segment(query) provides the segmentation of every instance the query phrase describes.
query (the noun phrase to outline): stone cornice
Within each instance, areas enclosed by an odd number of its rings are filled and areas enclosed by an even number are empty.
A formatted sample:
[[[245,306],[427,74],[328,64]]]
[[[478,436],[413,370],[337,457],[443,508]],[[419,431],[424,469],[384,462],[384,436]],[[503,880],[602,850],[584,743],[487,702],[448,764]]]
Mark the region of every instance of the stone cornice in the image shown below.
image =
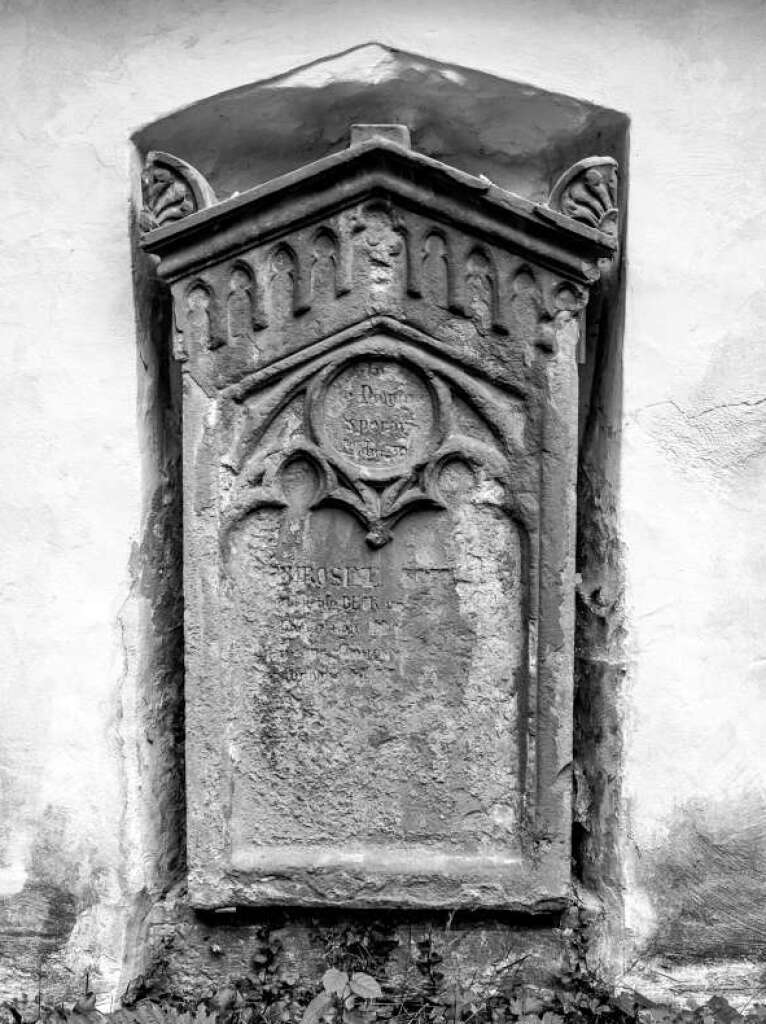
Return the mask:
[[[411,150],[385,136],[378,135],[237,195],[160,226],[142,236],[142,248],[160,258],[159,273],[168,281],[262,242],[366,198],[389,195],[414,210],[427,210],[430,216],[474,232],[513,251],[529,253],[542,263],[586,283],[599,277],[598,261],[614,257],[616,238],[550,205],[537,204],[496,186],[487,179],[471,175]]]

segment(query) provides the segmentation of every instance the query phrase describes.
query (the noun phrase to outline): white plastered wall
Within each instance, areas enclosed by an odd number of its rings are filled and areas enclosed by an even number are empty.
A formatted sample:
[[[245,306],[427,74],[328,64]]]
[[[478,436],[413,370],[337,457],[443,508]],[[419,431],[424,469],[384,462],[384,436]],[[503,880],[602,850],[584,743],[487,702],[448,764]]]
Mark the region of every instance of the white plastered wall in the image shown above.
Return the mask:
[[[63,955],[74,974],[91,968],[106,1001],[124,980],[128,927],[135,894],[147,883],[143,839],[130,809],[138,800],[133,715],[137,613],[128,599],[130,550],[141,534],[144,491],[128,227],[131,131],[173,109],[371,39],[617,108],[632,117],[621,498],[631,668],[627,692],[625,754],[627,927],[637,943],[652,935],[657,913],[637,880],[634,855],[662,842],[676,809],[692,799],[724,804],[747,791],[766,797],[766,587],[766,348],[762,341],[766,327],[766,126],[763,6],[753,0],[694,0],[683,4],[534,0],[301,2],[28,2],[10,1],[1,14],[3,231],[0,246],[2,489],[0,493],[0,701],[0,897],[19,894],[32,871],[49,871],[35,838],[46,823],[70,850],[72,886],[90,894]],[[13,996],[23,979],[2,961],[0,992]],[[748,972],[733,964],[730,975],[750,985]]]

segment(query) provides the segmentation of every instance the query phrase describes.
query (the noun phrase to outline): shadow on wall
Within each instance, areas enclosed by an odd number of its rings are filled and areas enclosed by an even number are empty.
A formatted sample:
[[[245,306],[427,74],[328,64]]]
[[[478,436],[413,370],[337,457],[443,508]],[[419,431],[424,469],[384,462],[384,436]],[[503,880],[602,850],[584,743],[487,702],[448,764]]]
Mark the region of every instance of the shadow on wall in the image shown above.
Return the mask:
[[[477,175],[483,174],[502,187],[536,201],[545,201],[556,178],[578,159],[595,154],[614,156],[623,168],[627,154],[627,117],[617,111],[501,78],[371,43],[321,60],[274,78],[210,97],[134,132],[133,141],[143,157],[152,148],[168,152],[191,163],[211,184],[220,198],[252,187],[347,146],[351,123],[401,123],[410,126],[413,149]]]
[[[657,917],[656,932],[645,954],[671,961],[701,961],[709,959],[763,958],[766,951],[766,793],[748,793],[735,800],[716,803],[691,802],[679,808],[661,845],[642,857],[639,879],[649,895]]]
[[[106,872],[98,866],[98,852],[73,838],[69,817],[59,808],[48,806],[38,824],[30,851],[25,884],[19,892],[0,899],[0,975],[6,985],[18,982],[20,992],[30,978],[39,978],[46,988],[65,985],[69,979],[66,963],[66,945],[75,927],[78,915],[98,903],[106,886]],[[0,992],[0,996],[12,994],[10,989],[6,992]]]

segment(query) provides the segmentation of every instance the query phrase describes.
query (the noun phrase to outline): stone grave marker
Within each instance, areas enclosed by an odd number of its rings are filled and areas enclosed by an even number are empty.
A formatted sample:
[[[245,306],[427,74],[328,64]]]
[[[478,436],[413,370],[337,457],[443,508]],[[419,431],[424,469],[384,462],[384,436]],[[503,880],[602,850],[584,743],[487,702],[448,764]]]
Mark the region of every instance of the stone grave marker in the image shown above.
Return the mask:
[[[198,908],[268,904],[429,907],[495,906],[534,911],[561,905],[569,892],[575,485],[577,462],[577,366],[588,290],[615,251],[616,169],[607,157],[582,161],[558,182],[547,205],[536,204],[412,151],[403,126],[354,126],[351,148],[221,202],[193,168],[168,154],[150,154],[144,176],[143,246],[159,258],[158,273],[173,288],[175,357],[183,363],[184,563],[189,893]]]

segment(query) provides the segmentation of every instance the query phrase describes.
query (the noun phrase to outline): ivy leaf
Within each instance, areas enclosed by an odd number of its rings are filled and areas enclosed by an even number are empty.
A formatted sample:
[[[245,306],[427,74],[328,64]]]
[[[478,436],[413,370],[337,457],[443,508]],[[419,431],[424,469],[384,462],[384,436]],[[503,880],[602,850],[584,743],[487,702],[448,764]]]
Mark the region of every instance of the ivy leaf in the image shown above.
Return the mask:
[[[321,992],[311,1000],[303,1014],[302,1024],[318,1024],[327,1010],[332,1006],[333,1002],[331,994],[327,992]]]
[[[329,968],[324,974],[322,980],[323,987],[326,993],[342,996],[349,981],[348,976],[345,971],[339,971],[333,968]]]
[[[382,997],[382,991],[380,986],[376,980],[368,974],[361,972],[356,972],[351,975],[350,985],[351,991],[358,996],[364,999],[376,999]]]

